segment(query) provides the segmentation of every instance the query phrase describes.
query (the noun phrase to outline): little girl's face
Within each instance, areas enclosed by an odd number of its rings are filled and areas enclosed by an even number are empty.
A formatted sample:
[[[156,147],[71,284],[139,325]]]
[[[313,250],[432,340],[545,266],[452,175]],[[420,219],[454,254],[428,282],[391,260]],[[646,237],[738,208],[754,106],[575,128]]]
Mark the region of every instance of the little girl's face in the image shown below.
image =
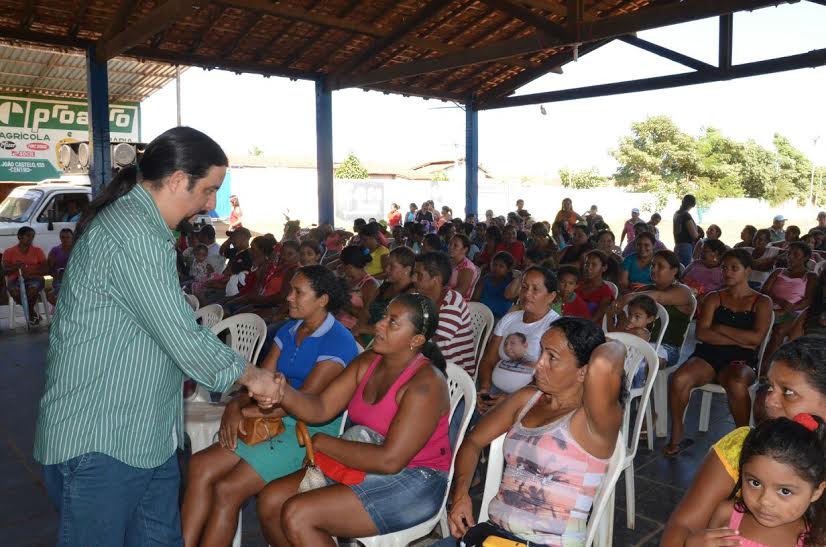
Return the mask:
[[[206,260],[207,256],[207,252],[202,251],[198,251],[195,253],[195,257],[198,262],[203,262]]]
[[[813,485],[800,477],[793,467],[768,456],[753,456],[742,467],[742,492],[744,504],[760,525],[771,528],[794,522],[802,517],[810,504],[819,499],[826,484]]]
[[[628,311],[628,326],[634,328],[648,328],[655,318],[648,316],[641,308],[634,306],[629,306]]]

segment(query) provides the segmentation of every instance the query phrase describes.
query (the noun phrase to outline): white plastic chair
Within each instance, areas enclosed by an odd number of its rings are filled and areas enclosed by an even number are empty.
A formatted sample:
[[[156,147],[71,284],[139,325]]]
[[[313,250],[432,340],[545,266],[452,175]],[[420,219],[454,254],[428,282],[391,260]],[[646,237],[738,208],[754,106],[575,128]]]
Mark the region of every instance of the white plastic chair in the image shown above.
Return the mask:
[[[190,306],[192,307],[193,311],[197,311],[200,307],[200,303],[197,297],[191,294],[184,293],[184,296]]]
[[[826,266],[826,260],[825,260],[818,262],[814,265],[813,271],[818,277],[822,272],[823,270]]]
[[[210,329],[217,324],[223,319],[224,310],[222,306],[218,304],[211,304],[199,309],[194,313],[195,318],[201,325]]]
[[[651,345],[640,338],[627,333],[610,333],[605,337],[622,342],[626,346],[625,375],[630,387],[632,381],[644,360],[647,364],[648,374],[644,386],[640,388],[631,388],[624,412],[622,430],[624,438],[629,439],[623,466],[625,473],[625,489],[627,504],[627,526],[630,530],[635,528],[635,485],[634,460],[639,442],[643,420],[645,418],[649,434],[648,439],[649,449],[653,451],[653,444],[652,423],[650,411],[650,397],[659,367],[659,358]],[[632,401],[640,397],[640,402],[632,430],[629,431],[632,405]]]
[[[698,430],[702,432],[708,431],[710,419],[710,411],[713,393],[726,394],[725,390],[720,384],[710,383],[691,390],[691,394],[696,390],[702,390],[702,396]],[[769,328],[763,341],[758,349],[757,360],[757,374],[754,382],[748,389],[753,406],[754,401],[759,384],[759,380],[762,363],[765,350],[772,333],[772,327],[774,324],[774,312],[772,311],[770,315]],[[753,424],[753,408],[750,420]]]
[[[464,400],[465,404],[460,427],[453,451],[447,486],[440,508],[429,520],[408,529],[379,536],[360,538],[353,540],[367,547],[405,547],[409,544],[431,533],[436,526],[440,524],[442,537],[446,537],[449,533],[445,508],[453,477],[456,453],[461,445],[476,403],[476,390],[474,382],[462,368],[452,363],[447,363],[447,370],[448,384],[450,396],[450,405],[449,422],[451,420],[460,400]]]
[[[212,332],[217,336],[225,331],[229,331],[229,337],[227,344],[235,351],[245,358],[250,363],[256,363],[267,334],[267,326],[263,319],[257,315],[249,313],[241,313],[222,320],[211,328]]]
[[[42,308],[42,313],[38,312],[43,318],[43,325],[49,325],[52,315],[50,312],[51,304],[48,302],[45,290],[41,290],[39,293],[39,302],[29,303],[30,306],[34,305],[37,310],[38,303]],[[11,295],[9,293],[8,302],[8,313],[10,329],[15,329],[16,325],[16,311],[19,307],[23,315],[23,308],[15,302]],[[29,317],[24,317],[23,322],[29,321]]]
[[[667,399],[668,397],[668,380],[670,375],[682,364],[678,361],[677,365],[660,369],[655,380],[654,389],[654,406],[657,412],[656,429],[656,437],[667,437],[668,413]],[[690,295],[691,309],[690,318],[694,318],[697,308],[697,301],[693,294]],[[682,336],[683,342],[680,348],[680,355],[686,343],[692,319],[687,324],[686,329]]]
[[[601,485],[597,489],[587,527],[587,536],[585,547],[590,547],[595,544],[599,547],[610,547],[612,543],[614,511],[614,491],[616,483],[623,468],[626,450],[623,435],[620,431],[614,452],[609,461],[607,470]],[[504,469],[504,457],[503,448],[505,433],[492,442],[490,446],[485,483],[480,512],[477,522],[484,522],[489,520],[488,509],[490,502],[497,494],[500,486]]]
[[[492,311],[483,303],[475,302],[468,302],[467,304],[470,314],[471,325],[474,337],[475,354],[476,372],[474,376],[478,375],[478,366],[486,346],[488,339],[492,332],[495,321]]]

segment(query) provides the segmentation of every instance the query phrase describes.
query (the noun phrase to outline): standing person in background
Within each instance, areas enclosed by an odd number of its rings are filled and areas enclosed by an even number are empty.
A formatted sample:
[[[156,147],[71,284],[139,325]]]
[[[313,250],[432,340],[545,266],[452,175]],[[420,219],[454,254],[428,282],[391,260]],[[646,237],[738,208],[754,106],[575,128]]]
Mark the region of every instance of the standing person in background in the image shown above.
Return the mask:
[[[673,233],[675,245],[675,252],[679,258],[680,262],[683,266],[688,266],[692,260],[692,254],[694,246],[699,237],[696,225],[689,211],[696,205],[696,198],[692,195],[688,194],[683,197],[681,205],[673,217]]]
[[[660,239],[660,234],[659,230],[657,226],[661,222],[662,218],[660,214],[655,212],[652,215],[648,223],[648,225],[653,232],[658,242]]]
[[[221,147],[206,135],[189,127],[175,127],[149,143],[137,165],[122,169],[92,204],[77,227],[77,241],[63,283],[60,302],[51,328],[44,395],[40,401],[33,456],[42,464],[46,489],[60,515],[58,545],[182,545],[178,500],[180,476],[175,450],[183,445],[182,382],[187,375],[211,391],[224,391],[238,380],[256,394],[268,373],[252,366],[205,328],[198,325],[181,291],[176,271],[173,227],[202,210],[215,208],[216,193],[225,177],[228,161]]]
[[[404,225],[415,223],[417,214],[418,206],[414,203],[409,203],[409,211],[405,215]]]
[[[770,236],[771,243],[777,242],[781,242],[785,240],[785,233],[784,226],[787,219],[783,214],[777,215],[773,218],[773,222],[771,228],[769,229],[771,238]]]
[[[640,222],[640,210],[637,208],[633,208],[631,212],[631,218],[627,220],[624,224],[623,230],[621,235],[620,246],[621,248],[624,242],[627,238],[629,244],[634,240],[635,236],[634,228],[637,223]]]
[[[399,205],[395,203],[391,203],[391,208],[387,216],[388,218],[388,225],[391,229],[401,224],[401,220],[402,216],[401,214]]]
[[[585,213],[584,218],[591,232],[595,232],[595,224],[598,223],[604,222],[603,217],[598,213],[598,209],[597,205],[592,205],[589,210],[589,211]]]
[[[239,229],[243,226],[243,215],[238,197],[235,194],[230,197],[230,202],[232,209],[229,218],[229,230],[231,231]]]

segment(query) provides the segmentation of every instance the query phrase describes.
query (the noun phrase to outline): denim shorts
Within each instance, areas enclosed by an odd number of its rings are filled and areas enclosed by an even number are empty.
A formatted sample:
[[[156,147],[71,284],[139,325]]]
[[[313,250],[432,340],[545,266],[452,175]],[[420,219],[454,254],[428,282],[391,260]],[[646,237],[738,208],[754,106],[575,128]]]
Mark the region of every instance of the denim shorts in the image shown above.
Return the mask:
[[[448,474],[444,471],[423,467],[407,468],[394,475],[367,474],[364,480],[359,484],[350,486],[375,524],[379,535],[400,531],[417,525],[433,517],[441,508],[445,498]],[[328,477],[327,482],[331,484],[337,484]]]
[[[667,366],[671,367],[678,364],[679,359],[681,352],[681,347],[671,345],[667,344],[661,344],[661,348],[666,351],[667,357]]]

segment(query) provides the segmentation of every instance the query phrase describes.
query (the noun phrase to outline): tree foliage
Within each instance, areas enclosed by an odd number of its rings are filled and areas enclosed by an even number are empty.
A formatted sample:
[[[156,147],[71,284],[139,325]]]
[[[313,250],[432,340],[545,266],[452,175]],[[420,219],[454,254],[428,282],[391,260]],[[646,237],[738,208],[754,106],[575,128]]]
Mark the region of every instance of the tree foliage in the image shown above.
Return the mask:
[[[680,196],[686,193],[693,193],[701,204],[707,205],[721,197],[751,197],[765,199],[776,204],[792,198],[802,202],[808,199],[812,162],[785,137],[776,133],[773,143],[774,150],[766,149],[752,140],[742,143],[727,137],[714,127],[705,128],[698,138],[684,132],[667,116],[654,116],[632,125],[631,134],[621,138],[617,149],[610,151],[620,165],[615,175],[616,184],[638,191],[655,193],[660,198],[663,194]]]
[[[605,177],[600,176],[597,170],[593,168],[585,170],[574,171],[564,168],[558,171],[563,187],[575,189],[584,189],[593,188],[606,185],[606,181]]]
[[[334,172],[334,177],[341,179],[365,179],[369,178],[369,173],[357,157],[352,153],[350,153]]]

